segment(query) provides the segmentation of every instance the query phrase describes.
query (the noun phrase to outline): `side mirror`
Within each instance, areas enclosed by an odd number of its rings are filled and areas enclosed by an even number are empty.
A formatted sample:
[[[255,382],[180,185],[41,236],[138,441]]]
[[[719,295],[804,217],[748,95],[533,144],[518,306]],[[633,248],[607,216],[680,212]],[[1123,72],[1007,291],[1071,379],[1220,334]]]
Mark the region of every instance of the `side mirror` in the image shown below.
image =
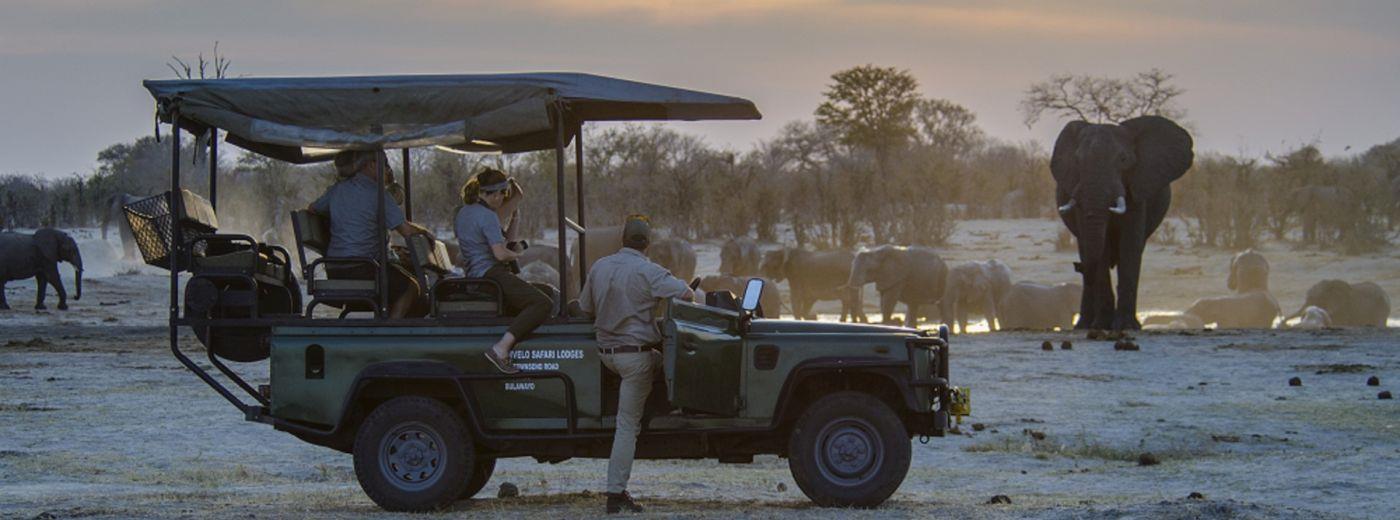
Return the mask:
[[[750,278],[746,285],[741,304],[741,309],[746,312],[752,313],[758,308],[762,291],[765,285],[763,280],[758,278]]]

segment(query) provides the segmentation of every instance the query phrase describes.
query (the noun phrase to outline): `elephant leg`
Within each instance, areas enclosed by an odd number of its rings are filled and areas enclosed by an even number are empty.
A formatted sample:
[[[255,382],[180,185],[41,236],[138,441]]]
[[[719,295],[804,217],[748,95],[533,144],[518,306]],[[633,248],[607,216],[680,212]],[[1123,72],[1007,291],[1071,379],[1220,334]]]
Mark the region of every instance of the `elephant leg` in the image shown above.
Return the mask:
[[[5,286],[8,281],[0,280],[0,310],[10,310],[10,306],[9,306],[5,296]]]
[[[906,302],[905,326],[911,328],[916,328],[918,321],[918,317],[917,312],[920,306],[916,303],[910,302]]]
[[[59,300],[57,307],[58,310],[68,310],[68,306],[66,302],[66,291],[63,285],[62,280],[57,268],[57,263],[47,277],[49,285],[52,285]]]
[[[897,299],[892,296],[881,294],[881,299],[880,303],[882,319],[882,324],[887,324],[892,321]]]
[[[46,275],[42,272],[35,274],[36,286],[36,303],[34,308],[37,310],[46,310],[45,299],[46,299],[47,285]]]

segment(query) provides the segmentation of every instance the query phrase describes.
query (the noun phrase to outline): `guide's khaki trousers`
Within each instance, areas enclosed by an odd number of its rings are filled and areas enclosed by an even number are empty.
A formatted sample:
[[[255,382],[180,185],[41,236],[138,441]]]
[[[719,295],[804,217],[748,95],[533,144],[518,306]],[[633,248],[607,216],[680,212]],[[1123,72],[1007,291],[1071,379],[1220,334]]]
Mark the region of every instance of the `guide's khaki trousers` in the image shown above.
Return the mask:
[[[653,378],[661,372],[662,360],[660,352],[650,350],[642,352],[611,354],[599,354],[603,365],[621,377],[616,418],[616,426],[607,473],[607,493],[620,493],[626,490],[630,476],[635,452],[636,438],[640,430],[641,422],[647,399],[652,387]]]

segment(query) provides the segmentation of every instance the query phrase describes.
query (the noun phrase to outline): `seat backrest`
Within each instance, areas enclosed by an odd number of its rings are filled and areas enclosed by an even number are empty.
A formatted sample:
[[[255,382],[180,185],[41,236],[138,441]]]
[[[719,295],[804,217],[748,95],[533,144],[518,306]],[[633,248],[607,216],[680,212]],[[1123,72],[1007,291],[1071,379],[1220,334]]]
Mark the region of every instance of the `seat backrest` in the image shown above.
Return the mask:
[[[330,243],[329,219],[325,216],[303,209],[293,211],[291,214],[294,232],[299,247],[304,247],[324,255]]]
[[[450,272],[453,267],[444,243],[429,236],[418,234],[410,236],[407,241],[407,245],[411,252],[414,261],[417,265],[441,275]]]

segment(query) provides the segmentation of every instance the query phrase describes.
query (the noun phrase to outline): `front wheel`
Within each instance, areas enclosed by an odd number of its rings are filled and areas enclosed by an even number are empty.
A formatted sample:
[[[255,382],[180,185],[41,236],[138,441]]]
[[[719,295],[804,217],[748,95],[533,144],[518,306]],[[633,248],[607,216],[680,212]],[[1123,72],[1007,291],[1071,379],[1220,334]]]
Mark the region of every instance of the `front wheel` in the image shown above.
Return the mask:
[[[418,512],[436,510],[447,506],[463,494],[475,465],[475,456],[469,434],[458,414],[442,402],[427,397],[407,396],[392,399],[376,407],[364,421],[357,434],[354,446],[354,467],[358,481],[368,497],[385,510]]]
[[[474,497],[487,484],[494,472],[496,464],[496,459],[482,456],[478,456],[467,484],[459,499],[466,500]]]
[[[789,439],[788,454],[790,469],[795,481],[806,496],[820,507],[877,507],[897,490],[907,473],[911,457],[910,439],[899,417],[883,402],[867,394],[856,392],[840,392],[825,396],[810,405],[796,423]]]

